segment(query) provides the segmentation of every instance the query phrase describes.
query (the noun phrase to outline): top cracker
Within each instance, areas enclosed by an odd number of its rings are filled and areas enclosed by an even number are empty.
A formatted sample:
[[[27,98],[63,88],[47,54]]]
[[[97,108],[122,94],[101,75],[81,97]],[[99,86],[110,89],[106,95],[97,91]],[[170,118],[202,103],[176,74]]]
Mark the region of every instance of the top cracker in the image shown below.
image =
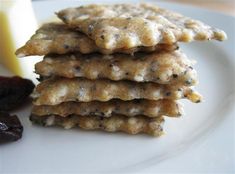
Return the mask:
[[[58,17],[64,21],[69,27],[74,28],[86,34],[96,42],[97,46],[102,48],[111,50],[116,49],[123,48],[127,49],[140,46],[153,46],[159,43],[164,43],[171,44],[178,41],[189,42],[196,40],[209,40],[213,39],[221,41],[226,39],[227,37],[225,32],[207,25],[197,20],[195,20],[177,13],[160,8],[151,4],[118,4],[114,5],[94,5],[82,6],[75,8],[67,8],[57,13]]]

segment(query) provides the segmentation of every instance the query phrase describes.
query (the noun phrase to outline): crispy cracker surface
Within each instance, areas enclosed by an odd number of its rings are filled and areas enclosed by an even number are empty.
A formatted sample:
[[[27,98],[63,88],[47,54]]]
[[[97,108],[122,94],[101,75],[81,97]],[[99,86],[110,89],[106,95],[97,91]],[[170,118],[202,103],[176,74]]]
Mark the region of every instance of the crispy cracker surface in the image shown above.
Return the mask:
[[[155,101],[151,100],[147,100],[141,99],[143,100],[120,101],[122,100],[111,100],[107,102],[92,101],[90,102],[68,102],[62,103],[58,105],[49,105],[33,106],[32,113],[39,116],[50,115],[58,115],[64,117],[66,117],[73,114],[78,115],[84,116],[89,115],[94,115],[104,117],[110,117],[116,114],[124,115],[129,117],[133,117],[137,115],[143,115],[149,117],[158,117],[162,115],[173,117],[177,117],[181,116],[183,112],[183,108],[179,103],[173,100],[161,100]]]
[[[105,54],[110,54],[116,52],[127,53],[132,54],[137,51],[142,51],[147,52],[164,50],[169,51],[177,49],[179,47],[175,44],[171,45],[165,44],[160,44],[155,46],[145,47],[139,47],[128,49],[123,48],[121,49],[108,50],[97,47],[94,41],[84,34],[80,32],[69,29],[65,24],[61,23],[49,23],[44,25],[36,31],[36,32],[27,43],[16,51],[16,55],[19,57],[34,55],[45,55],[54,53],[57,54],[62,54],[74,52],[80,52],[86,54],[95,52],[99,52]]]
[[[174,51],[172,52],[137,53],[134,55],[120,54],[106,55],[98,54],[94,54],[84,55],[79,53],[75,54],[61,55],[49,55],[44,58],[44,60],[36,64],[35,68],[36,72],[42,76],[50,77],[51,76],[60,76],[70,78],[78,77],[82,77],[90,79],[95,79],[106,78],[112,80],[129,80],[141,82],[154,82],[162,84],[179,84],[187,86],[192,86],[197,84],[197,76],[196,72],[192,67],[193,61],[188,59],[187,56],[180,51]]]
[[[168,99],[174,100],[182,98],[187,98],[194,102],[198,102],[201,100],[201,96],[196,92],[189,87],[183,86],[179,87],[172,85],[162,85],[154,83],[142,83],[127,81],[113,81],[101,79],[97,80],[92,80],[77,78],[70,79],[57,77],[58,78],[50,78],[41,82],[36,88],[33,94],[34,100],[34,105],[56,105],[62,103],[62,102],[73,101],[89,102],[94,100],[103,101],[108,101],[112,99],[130,100],[137,99],[147,99],[151,100]]]
[[[76,8],[70,8],[62,10],[57,13],[58,17],[64,21],[69,27],[74,28],[86,34],[96,42],[99,47],[112,50],[115,49],[125,48],[126,49],[141,46],[153,46],[162,43],[172,44],[178,41],[187,42],[198,40],[207,40],[214,39],[222,41],[226,39],[226,35],[224,31],[212,27],[202,22],[159,7],[152,4],[126,4],[104,5],[98,5],[94,4],[94,5],[81,6]]]
[[[45,126],[60,126],[66,128],[64,129],[69,129],[75,127],[79,127],[83,129],[90,130],[94,130],[98,129],[103,130],[109,132],[120,132],[118,131],[124,132],[130,134],[136,134],[143,133],[148,134],[154,136],[159,136],[163,134],[163,130],[162,125],[164,122],[164,117],[150,118],[142,116],[131,117],[127,117],[120,115],[115,115],[111,117],[107,118],[95,116],[88,116],[84,117],[84,116],[73,115],[66,117],[62,117],[53,115],[47,116],[42,116],[32,115],[31,114],[30,119],[33,123],[39,124]]]

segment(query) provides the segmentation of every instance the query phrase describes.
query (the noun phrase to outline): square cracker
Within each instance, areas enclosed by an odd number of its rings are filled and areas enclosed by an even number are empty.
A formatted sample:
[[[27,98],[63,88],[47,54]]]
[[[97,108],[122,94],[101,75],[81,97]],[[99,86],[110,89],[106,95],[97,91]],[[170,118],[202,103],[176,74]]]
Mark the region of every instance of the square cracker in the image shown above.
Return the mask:
[[[89,54],[85,55],[78,53],[74,54],[60,55],[49,55],[44,58],[44,60],[36,64],[35,67],[36,72],[42,76],[46,77],[55,76],[60,76],[69,78],[80,77],[91,79],[98,79],[103,78],[112,80],[116,81],[123,80],[128,80],[140,82],[153,82],[161,84],[174,84],[180,85],[191,86],[196,85],[198,81],[196,72],[193,68],[194,61],[188,59],[186,55],[180,51],[173,51],[169,52],[165,52],[141,53],[135,53],[134,55],[120,54],[107,55],[97,54]]]
[[[128,49],[118,49],[110,50],[104,49],[97,47],[94,41],[84,34],[80,32],[72,30],[62,23],[48,23],[39,28],[36,32],[27,43],[16,51],[16,55],[19,57],[34,55],[45,55],[54,53],[55,54],[64,54],[74,52],[80,52],[86,54],[95,52],[99,52],[105,54],[110,54],[116,52],[132,54],[137,51],[151,52],[152,51],[160,51],[164,50],[169,51],[177,49],[179,47],[175,44],[171,45],[165,44],[160,44],[155,46],[145,47],[139,47]]]
[[[164,85],[153,83],[141,83],[129,81],[113,81],[102,79],[96,80],[92,80],[77,78],[73,78],[71,79],[59,77],[50,78],[41,82],[36,88],[32,96],[34,97],[34,105],[55,105],[59,104],[63,102],[73,101],[88,102],[96,100],[99,101],[108,101],[112,99],[118,99],[126,101],[136,99],[146,99],[151,100],[168,99],[175,100],[183,98],[187,98],[193,102],[201,102],[201,96],[196,92],[192,88],[184,86]]]
[[[39,106],[33,105],[32,113],[38,116],[51,115],[58,115],[64,117],[66,117],[73,114],[82,116],[93,115],[104,117],[110,117],[113,115],[118,114],[123,115],[129,117],[134,117],[137,115],[143,115],[149,117],[158,117],[162,115],[173,117],[180,117],[183,113],[183,109],[181,105],[177,101],[171,100],[157,100],[159,101],[147,100],[142,99],[140,100],[123,101],[119,100],[111,100],[107,102],[92,101],[90,102],[66,102],[56,105],[43,105]]]
[[[107,132],[117,132],[119,131],[124,132],[130,134],[136,134],[143,133],[148,134],[154,136],[159,136],[163,134],[163,130],[162,126],[164,122],[164,117],[150,118],[142,116],[131,117],[127,117],[120,115],[115,115],[111,117],[107,118],[95,116],[87,116],[71,115],[67,117],[62,117],[54,115],[43,116],[39,116],[31,114],[30,119],[33,123],[39,124],[45,126],[60,126],[66,128],[64,129],[69,129],[75,127],[79,127],[83,129],[90,130],[94,130],[98,129],[103,130]]]
[[[140,46],[153,46],[162,43],[171,44],[178,41],[189,42],[196,40],[207,40],[214,39],[222,41],[226,39],[226,35],[224,31],[214,28],[199,21],[159,7],[152,4],[126,4],[104,5],[97,5],[92,5],[82,6],[75,8],[69,8],[62,10],[57,13],[58,17],[64,21],[70,27],[78,30],[86,34],[95,41],[96,45],[102,48],[113,50],[123,48],[127,49]]]

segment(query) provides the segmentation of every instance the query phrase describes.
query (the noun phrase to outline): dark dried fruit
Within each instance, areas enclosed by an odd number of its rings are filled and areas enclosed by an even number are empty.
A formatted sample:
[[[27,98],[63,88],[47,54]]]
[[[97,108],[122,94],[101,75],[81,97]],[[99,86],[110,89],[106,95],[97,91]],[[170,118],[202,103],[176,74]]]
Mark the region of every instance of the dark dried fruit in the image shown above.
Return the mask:
[[[8,113],[4,112],[0,112],[0,143],[4,143],[18,140],[19,139],[22,137],[23,128],[17,116],[16,115],[10,116]]]
[[[32,81],[18,77],[1,77],[0,75],[0,110],[4,111],[8,111],[13,109],[23,103],[32,92],[35,86],[32,82]]]

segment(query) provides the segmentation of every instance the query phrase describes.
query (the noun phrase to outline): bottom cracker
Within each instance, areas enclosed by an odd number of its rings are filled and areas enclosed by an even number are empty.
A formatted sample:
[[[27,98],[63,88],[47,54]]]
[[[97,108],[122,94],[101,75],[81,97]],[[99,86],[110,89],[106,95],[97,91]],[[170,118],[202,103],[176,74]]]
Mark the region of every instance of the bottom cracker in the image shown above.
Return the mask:
[[[67,117],[62,117],[57,115],[39,116],[33,114],[30,116],[30,120],[34,123],[39,124],[45,126],[61,126],[65,128],[65,129],[69,129],[75,127],[79,127],[83,129],[91,130],[100,129],[109,132],[117,132],[119,131],[131,134],[145,133],[154,136],[160,136],[163,134],[163,130],[162,125],[164,122],[164,117],[150,118],[144,116],[128,117],[120,115],[114,115],[111,117],[107,118],[96,116],[87,116],[71,115]]]

